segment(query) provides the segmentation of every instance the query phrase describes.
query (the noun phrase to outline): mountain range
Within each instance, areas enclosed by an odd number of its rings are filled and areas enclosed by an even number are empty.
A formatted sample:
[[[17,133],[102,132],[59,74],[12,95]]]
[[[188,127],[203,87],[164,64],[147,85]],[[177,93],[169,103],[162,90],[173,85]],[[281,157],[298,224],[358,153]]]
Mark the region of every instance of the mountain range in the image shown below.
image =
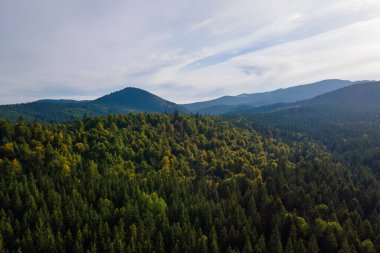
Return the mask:
[[[370,81],[372,82],[357,82],[349,86],[325,93],[309,99],[288,103],[277,103],[258,107],[242,106],[230,113],[237,114],[268,113],[279,112],[283,114],[287,112],[293,112],[297,111],[298,113],[302,112],[317,111],[326,115],[340,112],[345,113],[349,112],[354,113],[380,112],[380,82]]]
[[[303,85],[262,93],[244,94],[236,96],[225,96],[213,100],[182,105],[171,102],[142,89],[130,87],[120,90],[90,101],[62,100],[44,99],[29,103],[0,106],[0,117],[7,118],[12,121],[17,120],[20,116],[27,120],[38,120],[42,122],[52,123],[72,120],[86,116],[97,116],[109,114],[121,114],[135,112],[139,112],[172,113],[176,110],[181,113],[222,114],[232,113],[237,114],[264,112],[287,109],[314,104],[326,104],[328,102],[337,106],[343,106],[354,101],[371,106],[379,97],[378,92],[380,84],[370,81],[360,81],[356,82],[344,80],[331,79],[314,83]],[[367,89],[366,83],[370,83],[371,90]],[[370,97],[375,99],[368,99]]]
[[[289,103],[309,99],[328,92],[354,84],[355,82],[345,80],[333,79],[325,80],[319,82],[282,89],[278,89],[273,91],[260,93],[247,94],[243,94],[236,96],[225,96],[215,99],[207,101],[188,104],[183,105],[191,111],[206,114],[214,114],[225,113],[237,110],[242,106],[257,107],[279,103]]]

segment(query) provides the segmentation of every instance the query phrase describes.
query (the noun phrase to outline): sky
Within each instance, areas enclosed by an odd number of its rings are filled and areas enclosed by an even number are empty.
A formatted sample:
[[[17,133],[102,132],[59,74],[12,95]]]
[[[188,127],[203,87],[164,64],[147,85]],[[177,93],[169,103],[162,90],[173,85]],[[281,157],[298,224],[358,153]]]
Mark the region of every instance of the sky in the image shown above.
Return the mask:
[[[207,100],[225,95],[233,95],[266,91],[333,78],[351,80],[380,80],[380,1],[376,0],[204,0],[135,0],[0,0],[0,104],[27,102],[45,98],[92,99],[129,86],[142,88],[171,101],[182,103]]]

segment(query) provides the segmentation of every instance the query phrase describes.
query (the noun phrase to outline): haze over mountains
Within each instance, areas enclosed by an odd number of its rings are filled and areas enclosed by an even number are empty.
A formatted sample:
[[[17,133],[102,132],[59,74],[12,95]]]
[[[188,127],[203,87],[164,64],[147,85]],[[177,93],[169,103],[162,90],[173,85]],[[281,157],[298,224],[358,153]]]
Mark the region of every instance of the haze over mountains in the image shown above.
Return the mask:
[[[255,113],[272,112],[299,111],[317,110],[330,115],[332,107],[336,113],[337,111],[346,112],[376,112],[376,108],[380,110],[380,82],[356,82],[351,85],[319,95],[310,99],[302,100],[290,103],[276,103],[258,107],[248,106],[240,106],[230,113],[237,114],[246,114]]]
[[[176,110],[182,113],[195,113],[208,114],[237,113],[272,111],[286,108],[290,106],[298,106],[307,104],[309,102],[294,103],[300,101],[310,101],[310,103],[317,101],[325,105],[328,101],[336,101],[336,105],[342,105],[351,101],[362,102],[372,106],[372,102],[377,101],[379,86],[371,81],[371,90],[367,92],[367,86],[359,85],[368,81],[353,82],[345,80],[331,79],[310,84],[297,86],[263,93],[244,94],[236,96],[226,96],[208,101],[194,103],[181,105],[171,102],[142,89],[130,87],[109,94],[92,101],[59,100],[49,99],[45,99],[29,103],[12,105],[0,105],[0,117],[4,117],[13,121],[17,120],[20,116],[27,120],[32,120],[36,119],[43,122],[60,122],[80,118],[85,116],[127,113],[134,112],[141,112],[172,113]],[[344,90],[341,92],[333,92],[331,91]],[[373,98],[375,99],[367,99],[367,96]],[[361,95],[360,99],[355,97]],[[322,96],[326,93],[326,97]],[[334,100],[334,96],[338,97]]]
[[[333,106],[338,109],[345,109],[345,108],[357,111],[361,109],[366,109],[366,111],[370,109],[376,109],[380,108],[380,82],[369,82],[367,83],[361,83],[354,85],[349,86],[343,89],[339,89],[316,97],[313,99],[305,101],[302,103],[308,106]]]
[[[301,85],[283,89],[280,89],[268,92],[248,94],[243,94],[236,96],[224,96],[213,100],[188,104],[184,105],[187,108],[192,111],[198,111],[201,113],[213,114],[218,113],[224,113],[235,110],[244,105],[255,107],[279,103],[287,103],[309,99],[327,92],[331,91],[351,85],[355,82],[345,80],[331,79],[305,85]]]

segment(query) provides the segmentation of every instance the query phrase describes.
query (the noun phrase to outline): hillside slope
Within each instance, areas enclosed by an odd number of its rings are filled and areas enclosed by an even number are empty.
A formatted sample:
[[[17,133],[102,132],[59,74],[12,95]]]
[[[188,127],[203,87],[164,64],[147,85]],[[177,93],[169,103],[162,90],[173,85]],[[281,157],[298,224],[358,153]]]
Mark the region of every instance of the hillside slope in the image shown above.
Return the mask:
[[[188,112],[185,108],[172,102],[166,100],[142,89],[131,87],[129,87],[122,90],[114,92],[110,94],[106,95],[91,102],[91,103],[106,106],[112,110],[122,110],[126,108],[131,111],[156,112],[174,112],[176,109],[182,112]]]
[[[30,121],[35,120],[48,123],[54,123],[68,121],[88,116],[99,116],[109,114],[121,114],[133,112],[150,112],[165,113],[163,112],[173,113],[176,109],[181,113],[189,112],[186,108],[161,98],[144,90],[136,88],[127,88],[104,96],[92,101],[55,100],[51,100],[47,99],[29,103],[9,105],[0,105],[0,118],[5,118],[15,122],[20,116],[26,120]]]
[[[354,109],[360,111],[369,111],[380,108],[380,82],[369,82],[367,83],[360,83],[318,96],[311,100],[300,103],[300,105],[311,107],[312,106],[329,106],[335,109]]]
[[[244,94],[236,96],[226,96],[216,99],[208,101],[189,104],[184,104],[185,107],[194,112],[202,112],[209,113],[215,111],[214,107],[219,107],[218,112],[219,112],[224,108],[219,106],[224,106],[225,110],[221,112],[225,113],[233,110],[240,106],[247,105],[255,107],[278,103],[287,103],[309,99],[328,92],[353,84],[354,82],[344,80],[333,79],[329,80],[326,80],[310,84],[302,85],[273,91],[269,92],[248,94]]]
[[[372,174],[364,170],[359,174],[354,174],[349,167],[344,166],[322,147],[309,139],[295,135],[288,143],[275,136],[258,134],[246,120],[228,121],[224,118],[189,115],[146,114],[142,113],[84,119],[64,124],[42,125],[37,122],[27,123],[20,121],[14,125],[0,120],[0,252],[9,252],[211,252],[375,252],[380,249],[380,229],[379,218],[380,183]]]
[[[245,106],[237,107],[230,113],[237,114],[246,114],[264,112],[272,112],[281,111],[281,113],[299,113],[309,111],[313,111],[318,112],[318,115],[323,114],[328,115],[339,112],[346,113],[378,113],[380,109],[380,82],[368,82],[366,83],[358,83],[320,95],[308,100],[305,100],[292,103],[278,103],[259,107]],[[309,116],[315,116],[317,115],[311,114]]]
[[[281,104],[246,110],[239,111],[236,115],[244,115],[250,118],[252,123],[257,127],[265,129],[268,128],[291,132],[298,132],[306,134],[317,140],[327,146],[331,152],[335,153],[356,167],[366,166],[380,177],[380,82],[372,82],[370,83],[357,84],[344,88],[319,96],[313,99],[291,104]]]

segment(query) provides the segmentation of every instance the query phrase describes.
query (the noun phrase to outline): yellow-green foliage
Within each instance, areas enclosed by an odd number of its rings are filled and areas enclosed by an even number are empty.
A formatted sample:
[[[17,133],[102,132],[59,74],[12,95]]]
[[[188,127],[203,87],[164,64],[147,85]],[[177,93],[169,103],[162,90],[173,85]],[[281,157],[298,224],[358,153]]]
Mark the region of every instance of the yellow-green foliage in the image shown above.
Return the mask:
[[[373,252],[379,249],[379,183],[364,169],[356,176],[342,163],[337,163],[326,150],[314,142],[301,136],[279,136],[265,132],[259,133],[243,118],[210,117],[195,115],[142,114],[112,115],[96,118],[88,117],[80,121],[53,125],[19,122],[14,126],[0,120],[1,135],[0,142],[0,251],[11,252],[276,252],[348,252]]]

